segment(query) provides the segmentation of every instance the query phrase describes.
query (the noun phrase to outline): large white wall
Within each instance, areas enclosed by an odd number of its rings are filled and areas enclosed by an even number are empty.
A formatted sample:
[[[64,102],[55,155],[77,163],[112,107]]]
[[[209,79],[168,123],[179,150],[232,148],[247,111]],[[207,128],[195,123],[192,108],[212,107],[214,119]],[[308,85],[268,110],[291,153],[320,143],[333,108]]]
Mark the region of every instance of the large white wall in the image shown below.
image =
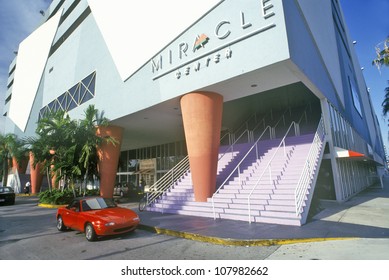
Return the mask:
[[[36,30],[19,45],[17,61],[17,66],[15,70],[14,80],[12,92],[12,101],[10,105],[8,117],[24,132],[31,110],[41,79],[44,68],[45,68],[47,59],[54,36],[56,32],[61,14],[61,11]]]
[[[195,22],[218,3],[223,1],[217,0],[203,0],[193,1],[171,0],[165,1],[145,0],[139,1],[117,0],[104,1],[98,0],[87,0],[90,6],[94,17],[108,47],[118,70],[123,81],[129,77],[155,55],[159,51],[167,45],[187,28]]]

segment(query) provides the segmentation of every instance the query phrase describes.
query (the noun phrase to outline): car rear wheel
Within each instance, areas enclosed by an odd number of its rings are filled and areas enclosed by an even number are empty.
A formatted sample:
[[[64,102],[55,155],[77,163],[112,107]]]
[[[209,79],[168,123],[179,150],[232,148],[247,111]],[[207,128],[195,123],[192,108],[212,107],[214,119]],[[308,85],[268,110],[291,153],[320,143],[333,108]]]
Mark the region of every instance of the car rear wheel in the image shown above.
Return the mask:
[[[94,229],[92,224],[90,223],[88,223],[85,227],[85,236],[88,241],[95,241],[97,237],[97,235]]]
[[[63,231],[67,228],[66,227],[63,222],[63,220],[61,216],[58,216],[57,221],[57,228],[59,231]]]

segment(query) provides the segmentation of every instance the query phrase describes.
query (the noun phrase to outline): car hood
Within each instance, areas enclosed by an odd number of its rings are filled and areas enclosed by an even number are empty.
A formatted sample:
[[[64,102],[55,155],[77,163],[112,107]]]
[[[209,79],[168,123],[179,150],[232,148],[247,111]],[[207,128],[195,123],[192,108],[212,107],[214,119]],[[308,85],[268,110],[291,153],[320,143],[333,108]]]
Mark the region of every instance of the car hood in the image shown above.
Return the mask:
[[[110,222],[111,221],[117,222],[130,220],[139,219],[139,216],[133,211],[129,209],[117,207],[115,208],[109,208],[97,210],[90,211],[86,212],[90,215],[94,215],[94,216],[99,218],[104,221]]]

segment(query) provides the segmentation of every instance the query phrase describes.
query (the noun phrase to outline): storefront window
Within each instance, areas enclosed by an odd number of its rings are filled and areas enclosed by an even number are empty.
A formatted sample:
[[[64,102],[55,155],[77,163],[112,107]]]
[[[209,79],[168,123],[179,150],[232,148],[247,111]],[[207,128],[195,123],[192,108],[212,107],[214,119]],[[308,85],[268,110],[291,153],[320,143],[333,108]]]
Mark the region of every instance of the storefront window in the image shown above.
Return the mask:
[[[121,182],[126,182],[131,181],[137,186],[143,177],[144,182],[149,184],[154,182],[163,176],[167,172],[180,162],[187,154],[186,144],[183,140],[182,142],[177,142],[159,145],[151,147],[143,148],[122,152],[120,160],[125,164],[120,164],[120,168],[118,176],[118,180]],[[155,164],[152,172],[146,172],[146,170],[141,170],[140,166],[140,162],[145,162],[152,159]]]

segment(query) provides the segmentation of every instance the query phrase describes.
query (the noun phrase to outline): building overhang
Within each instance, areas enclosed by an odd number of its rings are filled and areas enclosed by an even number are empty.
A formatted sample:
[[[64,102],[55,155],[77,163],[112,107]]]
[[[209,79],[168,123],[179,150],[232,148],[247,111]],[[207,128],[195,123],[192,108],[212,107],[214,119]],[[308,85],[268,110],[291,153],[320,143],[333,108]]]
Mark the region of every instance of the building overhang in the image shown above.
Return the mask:
[[[335,149],[335,157],[338,159],[347,159],[357,161],[369,162],[373,162],[377,164],[381,165],[382,163],[375,160],[373,156],[368,155],[358,152],[351,150],[344,149],[339,147],[334,147]]]

